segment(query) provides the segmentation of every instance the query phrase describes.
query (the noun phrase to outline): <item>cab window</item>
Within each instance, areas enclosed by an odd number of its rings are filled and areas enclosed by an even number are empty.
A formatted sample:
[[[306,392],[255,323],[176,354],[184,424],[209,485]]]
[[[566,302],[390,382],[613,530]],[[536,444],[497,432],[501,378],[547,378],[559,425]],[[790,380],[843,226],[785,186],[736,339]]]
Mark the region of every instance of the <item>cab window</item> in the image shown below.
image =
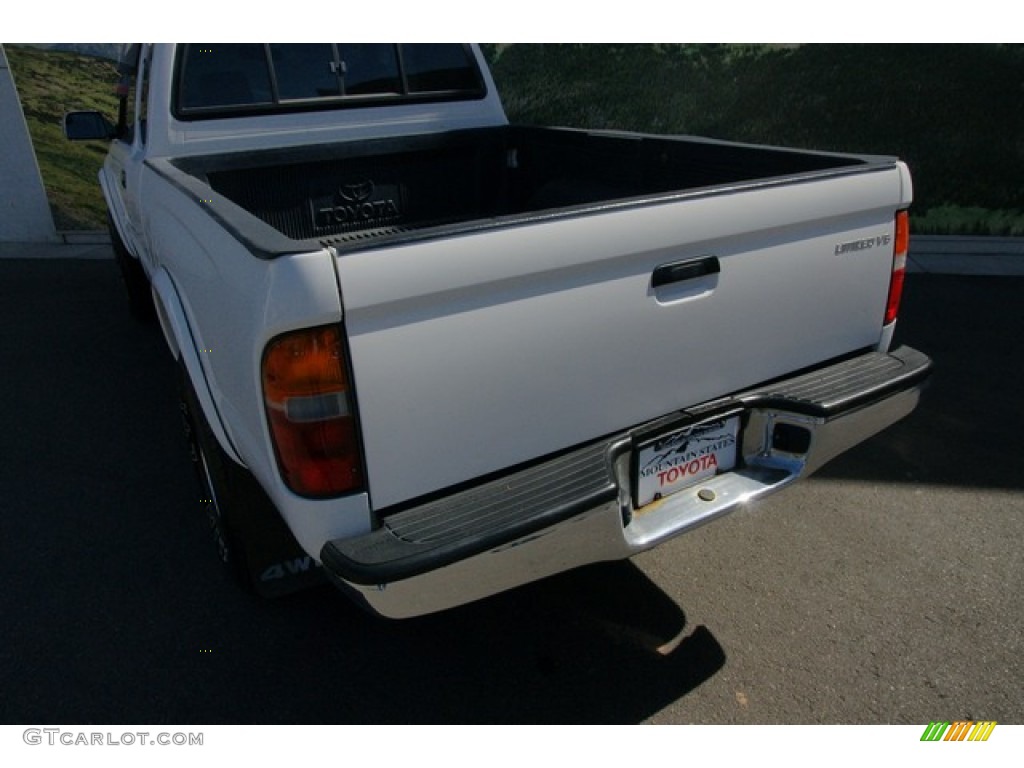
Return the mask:
[[[138,127],[140,143],[144,145],[147,139],[148,111],[149,101],[149,89],[150,73],[152,57],[152,47],[148,47],[146,54],[142,60],[141,72],[139,77],[138,96]]]
[[[136,98],[136,80],[140,50],[140,44],[131,44],[124,47],[118,65],[119,79],[116,88],[116,93],[118,100],[118,116],[116,128],[116,138],[130,144],[134,139]]]
[[[468,46],[457,44],[364,44],[342,43],[287,44],[204,44],[179,45],[176,63],[174,113],[177,118],[189,120],[259,113],[361,106],[389,101],[412,101],[481,98],[485,95],[482,78]]]

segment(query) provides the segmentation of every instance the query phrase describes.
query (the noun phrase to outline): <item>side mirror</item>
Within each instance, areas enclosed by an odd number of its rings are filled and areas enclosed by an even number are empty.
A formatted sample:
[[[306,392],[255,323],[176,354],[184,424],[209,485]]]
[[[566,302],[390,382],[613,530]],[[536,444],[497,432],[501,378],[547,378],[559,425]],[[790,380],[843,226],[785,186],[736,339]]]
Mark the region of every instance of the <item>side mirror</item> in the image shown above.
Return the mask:
[[[108,140],[113,138],[115,134],[114,126],[98,111],[75,111],[66,113],[63,119],[63,131],[66,138],[73,141],[96,140]]]

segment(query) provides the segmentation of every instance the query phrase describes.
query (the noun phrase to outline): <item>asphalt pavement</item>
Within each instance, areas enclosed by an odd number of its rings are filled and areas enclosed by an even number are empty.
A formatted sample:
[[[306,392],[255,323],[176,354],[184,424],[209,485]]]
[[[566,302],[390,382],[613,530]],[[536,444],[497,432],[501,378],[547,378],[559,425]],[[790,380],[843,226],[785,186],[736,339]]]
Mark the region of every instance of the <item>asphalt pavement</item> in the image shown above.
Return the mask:
[[[91,258],[0,259],[0,431],[4,445],[0,470],[0,572],[3,576],[0,723],[27,723],[906,723],[961,719],[1024,723],[1024,485],[1021,278],[911,273],[896,340],[928,352],[935,360],[933,383],[916,413],[789,490],[627,562],[590,567],[442,614],[398,623],[371,618],[328,587],[268,602],[240,593],[215,562],[176,410],[175,367],[156,328],[131,323],[114,266],[99,245]]]

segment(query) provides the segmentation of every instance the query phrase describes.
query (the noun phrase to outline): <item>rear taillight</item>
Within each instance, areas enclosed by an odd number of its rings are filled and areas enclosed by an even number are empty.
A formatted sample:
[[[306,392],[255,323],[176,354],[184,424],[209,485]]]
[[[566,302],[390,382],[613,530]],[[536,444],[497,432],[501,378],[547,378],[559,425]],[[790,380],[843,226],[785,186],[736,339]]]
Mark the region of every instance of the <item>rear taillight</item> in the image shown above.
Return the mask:
[[[317,497],[334,496],[358,490],[363,486],[362,465],[352,405],[351,389],[346,368],[342,334],[338,326],[326,326],[289,333],[274,339],[267,346],[263,356],[262,379],[265,408],[281,475],[288,487],[298,494]]]
[[[897,319],[901,297],[903,291],[909,245],[909,215],[907,211],[900,211],[896,213],[892,271],[884,322],[886,326]]]

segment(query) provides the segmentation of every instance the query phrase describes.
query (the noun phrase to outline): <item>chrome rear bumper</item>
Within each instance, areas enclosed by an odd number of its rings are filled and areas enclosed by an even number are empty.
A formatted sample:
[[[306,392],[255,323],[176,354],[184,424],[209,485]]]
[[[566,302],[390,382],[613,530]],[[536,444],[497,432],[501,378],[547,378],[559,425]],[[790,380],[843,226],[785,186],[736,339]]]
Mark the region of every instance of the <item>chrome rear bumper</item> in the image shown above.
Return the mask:
[[[728,513],[747,502],[766,496],[813,472],[828,461],[912,412],[932,368],[929,357],[903,346],[889,354],[874,352],[677,414],[674,418],[697,422],[739,409],[742,414],[741,458],[735,468],[634,511],[629,468],[635,430],[597,442],[438,499],[386,516],[380,528],[364,536],[327,542],[320,554],[326,574],[341,588],[376,613],[390,618],[404,618],[443,610],[588,563],[629,557]]]

